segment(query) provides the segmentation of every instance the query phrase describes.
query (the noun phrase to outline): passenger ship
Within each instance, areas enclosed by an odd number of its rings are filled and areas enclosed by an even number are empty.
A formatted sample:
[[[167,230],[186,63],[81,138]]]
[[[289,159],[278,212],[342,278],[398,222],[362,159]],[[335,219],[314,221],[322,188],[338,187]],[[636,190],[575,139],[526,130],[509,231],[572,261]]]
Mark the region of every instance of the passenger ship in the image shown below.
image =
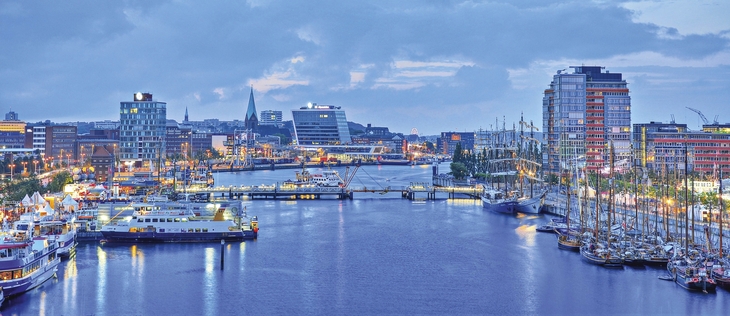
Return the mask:
[[[13,229],[0,236],[0,283],[4,296],[11,296],[23,293],[40,285],[55,275],[61,259],[57,257],[56,243],[43,236],[31,237],[34,230],[32,215],[23,215],[13,225]]]
[[[49,216],[40,220],[35,227],[36,232],[35,233],[36,236],[46,236],[51,242],[55,242],[57,247],[57,255],[62,258],[69,258],[75,254],[78,243],[77,240],[77,229],[73,219],[69,220],[64,218],[54,218]]]
[[[132,203],[133,213],[130,217],[104,225],[101,230],[104,240],[108,242],[211,242],[223,240],[228,241],[238,241],[257,238],[258,228],[258,223],[256,215],[249,222],[244,212],[241,217],[240,201],[237,206],[230,207],[230,211],[236,215],[236,220],[224,219],[224,209],[217,210],[212,220],[200,219],[190,208],[190,203]]]

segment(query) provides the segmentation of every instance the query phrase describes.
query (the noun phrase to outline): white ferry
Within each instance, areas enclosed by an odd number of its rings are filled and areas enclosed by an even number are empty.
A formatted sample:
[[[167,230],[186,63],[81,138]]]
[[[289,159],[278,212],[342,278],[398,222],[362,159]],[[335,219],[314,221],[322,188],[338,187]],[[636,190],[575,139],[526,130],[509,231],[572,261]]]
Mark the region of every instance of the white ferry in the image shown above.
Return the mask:
[[[305,168],[300,172],[296,171],[296,181],[292,181],[290,180],[284,181],[284,185],[293,185],[295,186],[312,185],[327,187],[337,187],[342,186],[344,182],[337,171],[331,170],[325,170],[320,174],[312,174]]]
[[[228,241],[237,241],[257,238],[258,228],[258,222],[255,216],[249,221],[244,216],[239,216],[242,211],[239,201],[238,206],[231,207],[230,211],[236,215],[236,220],[224,219],[223,210],[217,211],[212,220],[200,219],[190,208],[190,203],[132,203],[133,215],[122,220],[114,221],[101,227],[101,232],[106,242],[211,242],[223,240]]]
[[[56,274],[60,259],[57,255],[56,243],[43,236],[32,237],[34,226],[31,216],[22,215],[20,219],[13,223],[13,229],[0,235],[0,286],[5,297],[21,294],[42,284]]]

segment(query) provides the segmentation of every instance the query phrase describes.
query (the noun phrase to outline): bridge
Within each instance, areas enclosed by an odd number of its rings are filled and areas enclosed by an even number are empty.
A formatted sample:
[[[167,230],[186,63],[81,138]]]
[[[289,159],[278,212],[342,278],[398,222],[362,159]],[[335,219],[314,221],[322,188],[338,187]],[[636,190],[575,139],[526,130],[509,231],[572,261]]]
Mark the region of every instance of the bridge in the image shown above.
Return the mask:
[[[481,186],[452,186],[448,187],[436,186],[426,183],[411,183],[407,186],[370,187],[333,187],[310,185],[297,186],[287,185],[265,185],[241,186],[193,187],[178,189],[177,192],[206,196],[209,200],[218,197],[234,199],[241,199],[245,197],[252,199],[319,199],[324,198],[347,199],[353,199],[355,193],[374,193],[384,195],[390,193],[400,193],[401,197],[413,200],[423,199],[430,200],[441,198],[456,199],[461,198],[478,199],[482,191]]]

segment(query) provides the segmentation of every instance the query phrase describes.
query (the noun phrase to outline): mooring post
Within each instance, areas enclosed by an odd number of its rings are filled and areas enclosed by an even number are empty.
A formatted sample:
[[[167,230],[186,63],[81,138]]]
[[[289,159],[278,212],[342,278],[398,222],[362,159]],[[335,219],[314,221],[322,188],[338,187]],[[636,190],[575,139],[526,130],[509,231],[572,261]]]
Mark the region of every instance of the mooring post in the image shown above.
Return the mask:
[[[223,270],[224,268],[224,258],[225,254],[224,249],[225,243],[224,239],[221,239],[221,254],[220,269]]]

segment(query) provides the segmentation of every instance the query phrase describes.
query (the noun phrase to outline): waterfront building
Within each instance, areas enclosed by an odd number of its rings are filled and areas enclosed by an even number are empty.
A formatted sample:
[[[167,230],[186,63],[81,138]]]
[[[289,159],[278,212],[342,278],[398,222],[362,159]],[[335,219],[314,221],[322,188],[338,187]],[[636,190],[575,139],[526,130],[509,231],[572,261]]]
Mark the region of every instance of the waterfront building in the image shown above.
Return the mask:
[[[666,170],[678,170],[683,173],[686,158],[689,170],[716,176],[720,166],[725,170],[730,170],[730,154],[726,148],[730,148],[730,124],[713,124],[703,125],[703,131],[691,131],[687,129],[687,125],[673,122],[668,123],[651,122],[633,124],[633,146],[636,150],[635,155],[635,160],[638,167],[659,171]]]
[[[256,112],[255,103],[253,93],[253,88],[251,87],[249,100],[247,109],[244,122],[245,129],[256,131],[258,127],[259,123],[258,118]]]
[[[460,143],[462,151],[474,152],[475,146],[474,148],[476,136],[474,132],[442,132],[440,137],[438,141],[437,150],[438,152],[446,155],[453,156],[455,148],[457,143]]]
[[[262,110],[259,125],[266,125],[281,126],[283,117],[282,115],[282,111],[272,110]]]
[[[45,157],[52,157],[60,162],[65,159],[67,164],[73,164],[73,160],[78,160],[78,151],[76,150],[77,136],[77,126],[59,125],[45,126]]]
[[[160,159],[165,156],[166,144],[166,125],[167,121],[166,112],[166,102],[154,101],[151,93],[143,93],[139,92],[133,95],[133,101],[120,101],[120,148],[119,153],[121,162],[130,166],[150,168],[157,164]]]
[[[96,182],[100,183],[107,182],[108,180],[113,178],[114,169],[115,165],[115,156],[111,152],[115,147],[106,145],[108,146],[95,146],[92,154],[90,160],[90,164],[93,168]]]
[[[27,143],[26,136],[26,122],[18,120],[18,113],[11,111],[5,115],[5,120],[0,121],[0,147],[5,148],[30,148],[25,144]]]
[[[544,91],[543,104],[543,169],[546,174],[559,174],[561,170],[568,167],[566,163],[576,157],[584,156],[589,172],[602,170],[610,159],[609,144],[613,144],[614,161],[627,161],[630,157],[631,108],[629,92],[626,81],[622,79],[622,73],[603,72],[604,67],[596,66],[571,66],[573,73],[559,71],[554,76],[549,88]]]
[[[181,155],[183,157],[190,157],[192,150],[191,143],[192,145],[192,126],[184,124],[179,124],[174,120],[167,120],[166,129],[166,155],[173,156]]]
[[[351,138],[345,112],[340,106],[326,105],[318,105],[315,103],[309,103],[308,105],[297,110],[292,110],[295,139],[295,144],[306,146],[337,145],[341,145],[351,143]]]
[[[120,126],[120,125],[119,121],[103,120],[105,121],[100,121],[92,122],[94,129],[114,130],[118,130]]]

